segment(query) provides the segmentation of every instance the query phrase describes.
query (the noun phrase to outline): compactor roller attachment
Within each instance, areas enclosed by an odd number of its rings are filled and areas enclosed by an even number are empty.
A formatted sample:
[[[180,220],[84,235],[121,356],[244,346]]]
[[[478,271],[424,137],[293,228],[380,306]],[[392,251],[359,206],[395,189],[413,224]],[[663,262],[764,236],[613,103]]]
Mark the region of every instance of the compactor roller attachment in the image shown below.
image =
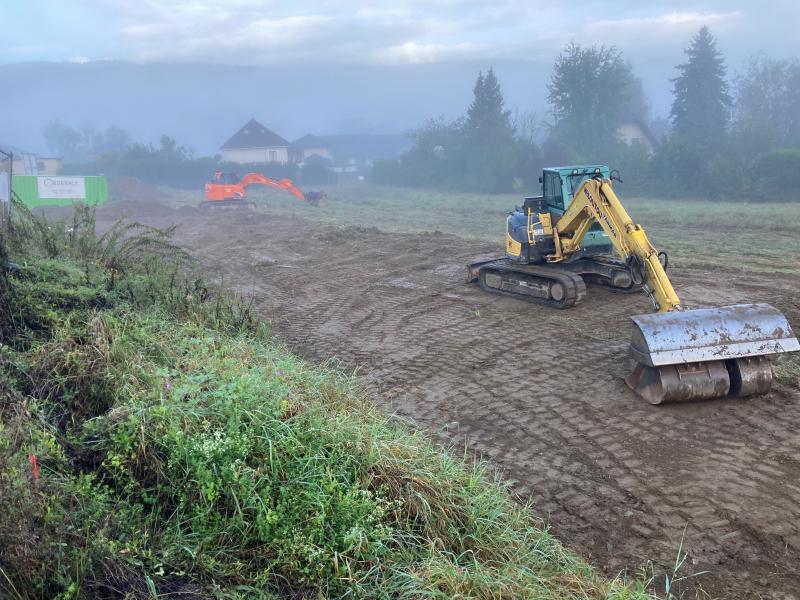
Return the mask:
[[[639,363],[626,382],[635,392],[653,404],[668,402],[717,398],[728,395],[740,397],[765,393],[771,387],[772,375],[768,357],[775,354],[800,350],[800,345],[784,315],[769,304],[743,304],[719,308],[678,311],[632,316],[635,327],[630,346],[630,354]]]

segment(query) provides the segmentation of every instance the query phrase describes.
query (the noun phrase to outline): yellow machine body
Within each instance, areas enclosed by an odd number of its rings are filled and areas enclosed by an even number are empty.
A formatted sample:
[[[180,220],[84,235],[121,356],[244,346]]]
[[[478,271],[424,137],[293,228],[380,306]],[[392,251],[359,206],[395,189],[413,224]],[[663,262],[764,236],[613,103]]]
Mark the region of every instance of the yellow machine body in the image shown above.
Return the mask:
[[[667,274],[659,253],[651,243],[644,229],[631,218],[614,191],[612,181],[598,169],[581,183],[562,215],[551,212],[547,203],[535,198],[527,199],[523,215],[518,208],[514,214],[517,240],[510,233],[510,215],[506,232],[506,258],[468,265],[468,280],[477,280],[483,289],[559,308],[568,308],[581,300],[586,292],[583,279],[612,270],[612,280],[624,283],[630,289],[642,289],[651,301],[656,314],[632,316],[635,328],[629,352],[638,365],[625,382],[639,395],[652,403],[715,398],[727,395],[741,397],[764,393],[769,390],[773,378],[768,358],[775,354],[800,350],[800,345],[784,315],[768,304],[749,304],[692,310],[685,310]],[[590,234],[597,239],[595,223],[599,225],[619,258],[601,254],[586,254],[585,237]],[[525,257],[539,257],[533,265]]]

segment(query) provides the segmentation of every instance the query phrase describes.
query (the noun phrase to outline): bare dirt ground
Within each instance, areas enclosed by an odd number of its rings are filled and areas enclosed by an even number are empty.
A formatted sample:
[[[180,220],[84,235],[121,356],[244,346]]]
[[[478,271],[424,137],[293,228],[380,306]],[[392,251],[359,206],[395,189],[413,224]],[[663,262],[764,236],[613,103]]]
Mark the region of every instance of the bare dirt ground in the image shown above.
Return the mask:
[[[558,311],[486,294],[463,280],[467,261],[496,254],[498,247],[443,234],[393,234],[371,229],[324,226],[303,219],[234,212],[203,214],[193,209],[136,212],[136,207],[125,211],[152,224],[182,223],[176,235],[227,288],[254,296],[261,313],[274,322],[277,335],[302,356],[316,362],[333,357],[358,373],[382,408],[396,412],[463,448],[463,444],[494,462],[564,542],[608,574],[634,570],[650,559],[660,571],[671,572],[682,539],[688,558],[683,574],[709,571],[682,584],[692,598],[700,589],[725,598],[799,598],[800,591],[800,392],[780,386],[756,400],[731,400],[653,407],[636,398],[624,385],[629,316],[651,310],[644,295],[617,295],[591,288],[585,302],[570,311]],[[675,268],[670,273],[685,302],[694,307],[750,301],[767,301],[784,311],[799,330],[798,277],[782,274],[777,281],[765,274]],[[120,207],[100,210],[101,220],[115,217]]]

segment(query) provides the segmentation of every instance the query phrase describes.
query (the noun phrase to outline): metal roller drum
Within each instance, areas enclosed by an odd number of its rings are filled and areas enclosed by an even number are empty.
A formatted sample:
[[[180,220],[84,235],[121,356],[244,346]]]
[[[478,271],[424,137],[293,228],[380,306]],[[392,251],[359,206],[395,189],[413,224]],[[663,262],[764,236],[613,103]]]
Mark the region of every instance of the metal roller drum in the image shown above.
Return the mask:
[[[653,404],[689,400],[709,399],[729,395],[741,397],[763,393],[769,390],[772,378],[768,357],[775,354],[800,350],[800,345],[784,315],[768,303],[736,305],[718,308],[676,311],[632,316],[635,327],[630,346],[630,354],[640,364],[625,381],[634,391]]]

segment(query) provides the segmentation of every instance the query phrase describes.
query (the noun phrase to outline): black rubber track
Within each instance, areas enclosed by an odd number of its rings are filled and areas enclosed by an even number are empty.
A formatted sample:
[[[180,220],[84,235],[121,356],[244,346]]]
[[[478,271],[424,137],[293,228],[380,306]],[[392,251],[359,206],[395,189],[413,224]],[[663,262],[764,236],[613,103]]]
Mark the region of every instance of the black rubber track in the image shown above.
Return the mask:
[[[481,267],[478,276],[478,283],[481,289],[487,292],[506,296],[541,305],[559,309],[567,309],[579,303],[586,296],[586,286],[581,276],[566,272],[557,271],[551,268],[528,265],[517,265],[502,259],[495,262],[489,263]],[[507,280],[512,279],[519,281],[559,282],[564,286],[565,294],[563,300],[556,300],[520,294],[488,286],[485,281],[485,276],[490,273],[494,273]]]

